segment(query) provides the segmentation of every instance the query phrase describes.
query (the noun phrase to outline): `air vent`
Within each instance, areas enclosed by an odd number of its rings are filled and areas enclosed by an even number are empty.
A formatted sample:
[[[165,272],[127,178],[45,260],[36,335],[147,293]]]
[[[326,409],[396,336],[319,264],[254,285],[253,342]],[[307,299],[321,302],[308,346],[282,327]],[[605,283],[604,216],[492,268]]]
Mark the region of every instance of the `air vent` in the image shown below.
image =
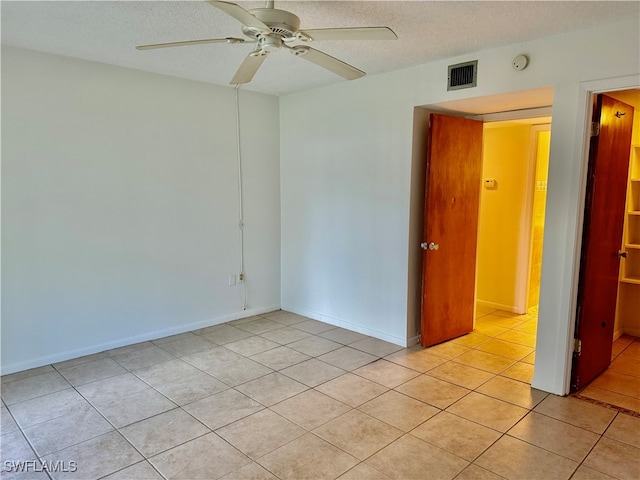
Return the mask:
[[[477,85],[477,60],[448,66],[448,83],[447,90],[455,90],[474,87]]]

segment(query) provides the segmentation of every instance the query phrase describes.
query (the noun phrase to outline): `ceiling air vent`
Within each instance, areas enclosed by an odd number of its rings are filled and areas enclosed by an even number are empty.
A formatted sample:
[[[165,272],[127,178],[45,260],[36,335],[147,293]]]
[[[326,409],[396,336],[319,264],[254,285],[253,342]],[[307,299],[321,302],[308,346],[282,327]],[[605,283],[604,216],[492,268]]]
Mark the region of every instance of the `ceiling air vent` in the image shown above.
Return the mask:
[[[477,85],[477,60],[448,66],[448,82],[447,89],[448,91],[474,87]]]

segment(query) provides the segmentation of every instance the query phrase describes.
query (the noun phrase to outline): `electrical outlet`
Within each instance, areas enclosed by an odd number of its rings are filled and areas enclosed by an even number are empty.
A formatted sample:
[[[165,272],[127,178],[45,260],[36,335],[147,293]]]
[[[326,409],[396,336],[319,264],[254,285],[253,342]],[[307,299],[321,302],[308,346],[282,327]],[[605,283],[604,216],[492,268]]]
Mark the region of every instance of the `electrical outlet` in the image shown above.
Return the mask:
[[[237,282],[236,281],[236,276],[234,273],[233,275],[229,275],[229,287],[231,287],[236,286]]]

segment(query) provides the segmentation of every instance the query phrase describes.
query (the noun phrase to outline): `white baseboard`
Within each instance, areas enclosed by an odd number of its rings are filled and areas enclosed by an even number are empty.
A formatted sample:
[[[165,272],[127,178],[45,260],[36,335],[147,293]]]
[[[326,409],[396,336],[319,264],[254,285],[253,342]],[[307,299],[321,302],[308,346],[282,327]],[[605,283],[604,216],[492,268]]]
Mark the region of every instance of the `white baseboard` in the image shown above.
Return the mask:
[[[514,313],[521,314],[516,306],[505,305],[497,303],[485,301],[478,299],[476,301],[476,305],[482,307],[505,311]]]
[[[5,375],[72,359],[105,351],[120,347],[125,346],[187,332],[220,324],[230,321],[270,312],[280,309],[280,305],[272,305],[244,311],[236,312],[211,319],[181,325],[166,329],[159,330],[117,340],[89,346],[84,348],[76,349],[14,363],[1,365],[1,374]]]
[[[282,305],[281,309],[316,320],[357,332],[404,347],[408,346],[409,341],[405,338],[398,337],[381,332],[377,330],[368,328],[363,326],[351,323],[347,321],[315,312],[310,311],[291,305]]]

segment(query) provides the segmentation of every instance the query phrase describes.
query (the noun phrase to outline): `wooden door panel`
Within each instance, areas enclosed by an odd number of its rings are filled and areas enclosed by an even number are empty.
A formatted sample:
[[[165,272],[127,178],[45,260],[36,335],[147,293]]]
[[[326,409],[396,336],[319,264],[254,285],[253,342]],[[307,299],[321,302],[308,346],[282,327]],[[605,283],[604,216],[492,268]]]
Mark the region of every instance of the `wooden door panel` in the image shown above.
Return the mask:
[[[571,388],[575,391],[585,386],[610,365],[620,262],[618,255],[622,240],[628,169],[633,121],[633,107],[605,95],[598,95],[594,111],[594,120],[600,123],[599,135],[592,137],[590,148],[585,205],[585,210],[578,294],[576,337],[581,343],[581,353],[574,353]]]
[[[425,221],[424,242],[438,244],[438,250],[425,250],[423,257],[422,322],[421,340],[423,347],[436,344],[472,331],[475,308],[475,285],[477,230],[482,167],[482,122],[436,114],[432,114],[429,135],[425,205]]]

